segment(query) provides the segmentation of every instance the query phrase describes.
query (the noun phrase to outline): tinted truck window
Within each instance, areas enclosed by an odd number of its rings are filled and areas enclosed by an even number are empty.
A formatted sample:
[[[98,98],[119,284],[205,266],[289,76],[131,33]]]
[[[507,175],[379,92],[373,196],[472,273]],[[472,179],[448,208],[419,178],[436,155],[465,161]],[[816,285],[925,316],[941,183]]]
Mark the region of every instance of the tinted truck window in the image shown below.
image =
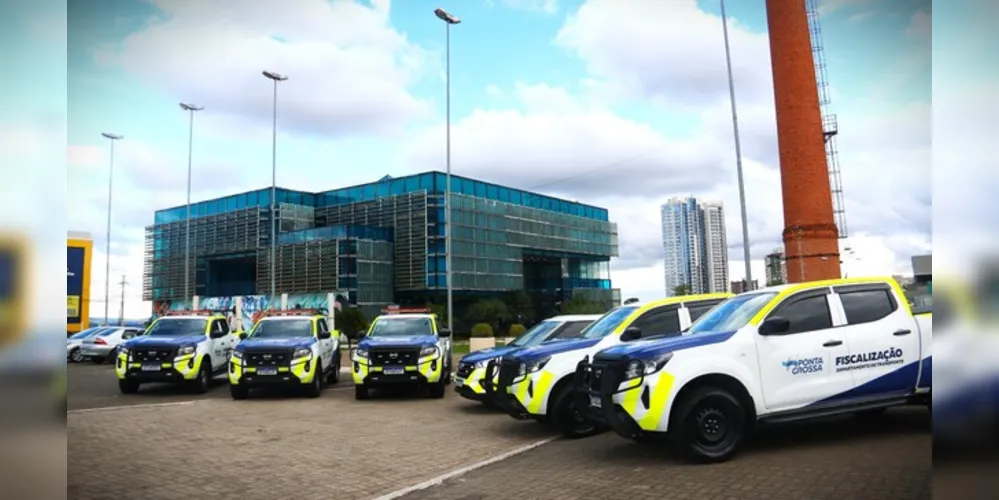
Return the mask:
[[[857,324],[877,321],[893,313],[898,307],[888,289],[873,289],[868,290],[841,292],[840,298],[849,324]]]

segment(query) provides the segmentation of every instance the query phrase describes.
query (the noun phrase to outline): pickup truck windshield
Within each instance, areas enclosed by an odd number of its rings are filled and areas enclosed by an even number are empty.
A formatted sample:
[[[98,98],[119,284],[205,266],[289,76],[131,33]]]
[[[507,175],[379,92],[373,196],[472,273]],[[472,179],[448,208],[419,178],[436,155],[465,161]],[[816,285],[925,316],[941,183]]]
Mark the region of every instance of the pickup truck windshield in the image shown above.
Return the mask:
[[[536,345],[546,339],[550,333],[554,331],[562,323],[555,321],[544,321],[537,324],[509,343],[508,346],[522,347]]]
[[[702,316],[688,328],[688,334],[696,334],[701,332],[728,331],[736,330],[744,326],[777,295],[776,291],[738,295],[723,302]]]
[[[383,318],[376,321],[367,336],[374,337],[409,336],[425,336],[434,334],[429,318],[397,318],[387,319]]]
[[[162,318],[154,323],[144,334],[148,336],[187,336],[204,335],[205,333],[208,320],[203,318]]]
[[[286,319],[264,320],[258,322],[249,338],[256,339],[283,338],[295,338],[310,337],[313,335],[312,322],[312,318],[304,318],[300,319]]]
[[[590,339],[595,339],[602,338],[610,334],[616,329],[634,312],[639,308],[636,306],[621,306],[610,311],[582,331],[581,338]]]

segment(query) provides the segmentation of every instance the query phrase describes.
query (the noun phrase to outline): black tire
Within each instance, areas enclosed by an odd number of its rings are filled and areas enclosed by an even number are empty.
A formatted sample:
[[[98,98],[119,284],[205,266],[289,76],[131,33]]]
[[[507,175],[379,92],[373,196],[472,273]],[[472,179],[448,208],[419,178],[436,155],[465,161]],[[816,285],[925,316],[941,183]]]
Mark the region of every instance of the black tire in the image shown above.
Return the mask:
[[[249,390],[246,386],[234,385],[230,385],[230,393],[233,400],[246,400],[249,396]]]
[[[856,415],[857,418],[864,422],[872,423],[877,421],[881,419],[885,412],[886,412],[887,408],[875,408],[857,412]]]
[[[69,361],[73,363],[82,363],[85,359],[82,354],[82,351],[78,348],[74,348],[70,353],[68,357]]]
[[[306,396],[310,398],[316,398],[320,396],[322,392],[323,382],[324,377],[321,371],[322,361],[321,359],[317,359],[315,368],[316,372],[311,383],[310,383],[304,388]]]
[[[140,385],[139,383],[134,381],[128,380],[123,380],[119,379],[118,384],[120,392],[124,394],[134,394],[138,392]]]
[[[326,380],[329,385],[335,385],[339,383],[340,377],[341,362],[339,358],[337,358],[331,371],[327,376]]]
[[[713,387],[701,387],[686,395],[678,404],[676,416],[671,425],[675,435],[675,442],[679,452],[692,461],[706,463],[722,462],[730,459],[736,455],[744,439],[747,426],[745,410],[737,398],[724,389]]]
[[[355,390],[355,400],[366,400],[370,398],[370,393],[369,388],[362,384],[358,384],[354,386]]]
[[[549,413],[552,423],[563,436],[572,439],[584,438],[597,434],[601,430],[599,426],[585,417],[582,411],[578,409],[573,396],[571,384],[566,384],[555,394],[549,407]]]
[[[429,391],[431,398],[438,399],[444,398],[446,393],[446,382],[443,373],[441,377],[437,382],[430,384]]]
[[[206,356],[202,361],[198,376],[192,383],[192,390],[198,394],[204,394],[208,392],[210,388],[212,378],[211,371],[211,360]]]

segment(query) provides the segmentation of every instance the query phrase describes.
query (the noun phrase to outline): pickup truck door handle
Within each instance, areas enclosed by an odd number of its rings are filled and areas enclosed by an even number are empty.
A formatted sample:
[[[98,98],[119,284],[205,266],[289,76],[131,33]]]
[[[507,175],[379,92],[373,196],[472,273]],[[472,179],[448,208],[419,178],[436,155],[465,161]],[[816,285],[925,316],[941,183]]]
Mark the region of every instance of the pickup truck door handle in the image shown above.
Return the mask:
[[[834,347],[839,346],[843,344],[843,342],[839,340],[831,340],[826,342],[822,345],[825,347]]]
[[[902,336],[907,335],[911,333],[911,330],[907,329],[898,329],[900,330],[896,330],[893,334],[895,336]]]

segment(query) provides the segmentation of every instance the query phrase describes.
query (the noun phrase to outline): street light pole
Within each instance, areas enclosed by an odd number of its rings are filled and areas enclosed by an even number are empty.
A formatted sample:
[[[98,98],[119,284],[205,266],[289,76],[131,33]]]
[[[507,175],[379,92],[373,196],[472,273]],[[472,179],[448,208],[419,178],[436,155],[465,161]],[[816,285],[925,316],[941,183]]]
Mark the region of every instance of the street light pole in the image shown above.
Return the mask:
[[[111,226],[112,202],[113,175],[114,157],[114,145],[115,141],[122,139],[122,135],[107,133],[102,133],[103,137],[109,140],[110,144],[109,185],[108,183],[108,203],[106,233],[106,246],[105,250],[106,254],[105,299],[104,326],[109,326],[109,318],[110,256]]]
[[[733,126],[734,139],[740,203],[742,225],[743,247],[745,266],[745,279],[747,284],[752,282],[752,275],[750,257],[750,245],[748,229],[748,222],[741,152],[740,136],[739,132],[734,82],[731,59],[725,4],[725,0],[720,0],[721,6],[721,13],[728,79]]]
[[[273,97],[272,152],[272,182],[270,199],[271,203],[270,209],[271,215],[270,288],[270,295],[272,301],[276,294],[276,277],[277,219],[276,178],[276,137],[277,115],[277,93],[278,83],[287,80],[288,76],[266,70],[262,72],[265,77],[273,81]]]
[[[193,294],[190,292],[189,283],[190,251],[191,200],[192,174],[194,113],[205,108],[192,104],[181,102],[179,104],[182,110],[189,112],[189,150],[187,179],[186,208],[185,239],[184,291],[186,302],[190,301]]]
[[[461,23],[460,19],[439,8],[434,10],[434,14],[445,23],[446,30],[446,148],[445,223],[445,246],[446,258],[445,263],[446,267],[445,271],[447,292],[447,327],[453,330],[453,290],[452,267],[452,218],[451,181],[451,136],[450,75],[450,26]]]

